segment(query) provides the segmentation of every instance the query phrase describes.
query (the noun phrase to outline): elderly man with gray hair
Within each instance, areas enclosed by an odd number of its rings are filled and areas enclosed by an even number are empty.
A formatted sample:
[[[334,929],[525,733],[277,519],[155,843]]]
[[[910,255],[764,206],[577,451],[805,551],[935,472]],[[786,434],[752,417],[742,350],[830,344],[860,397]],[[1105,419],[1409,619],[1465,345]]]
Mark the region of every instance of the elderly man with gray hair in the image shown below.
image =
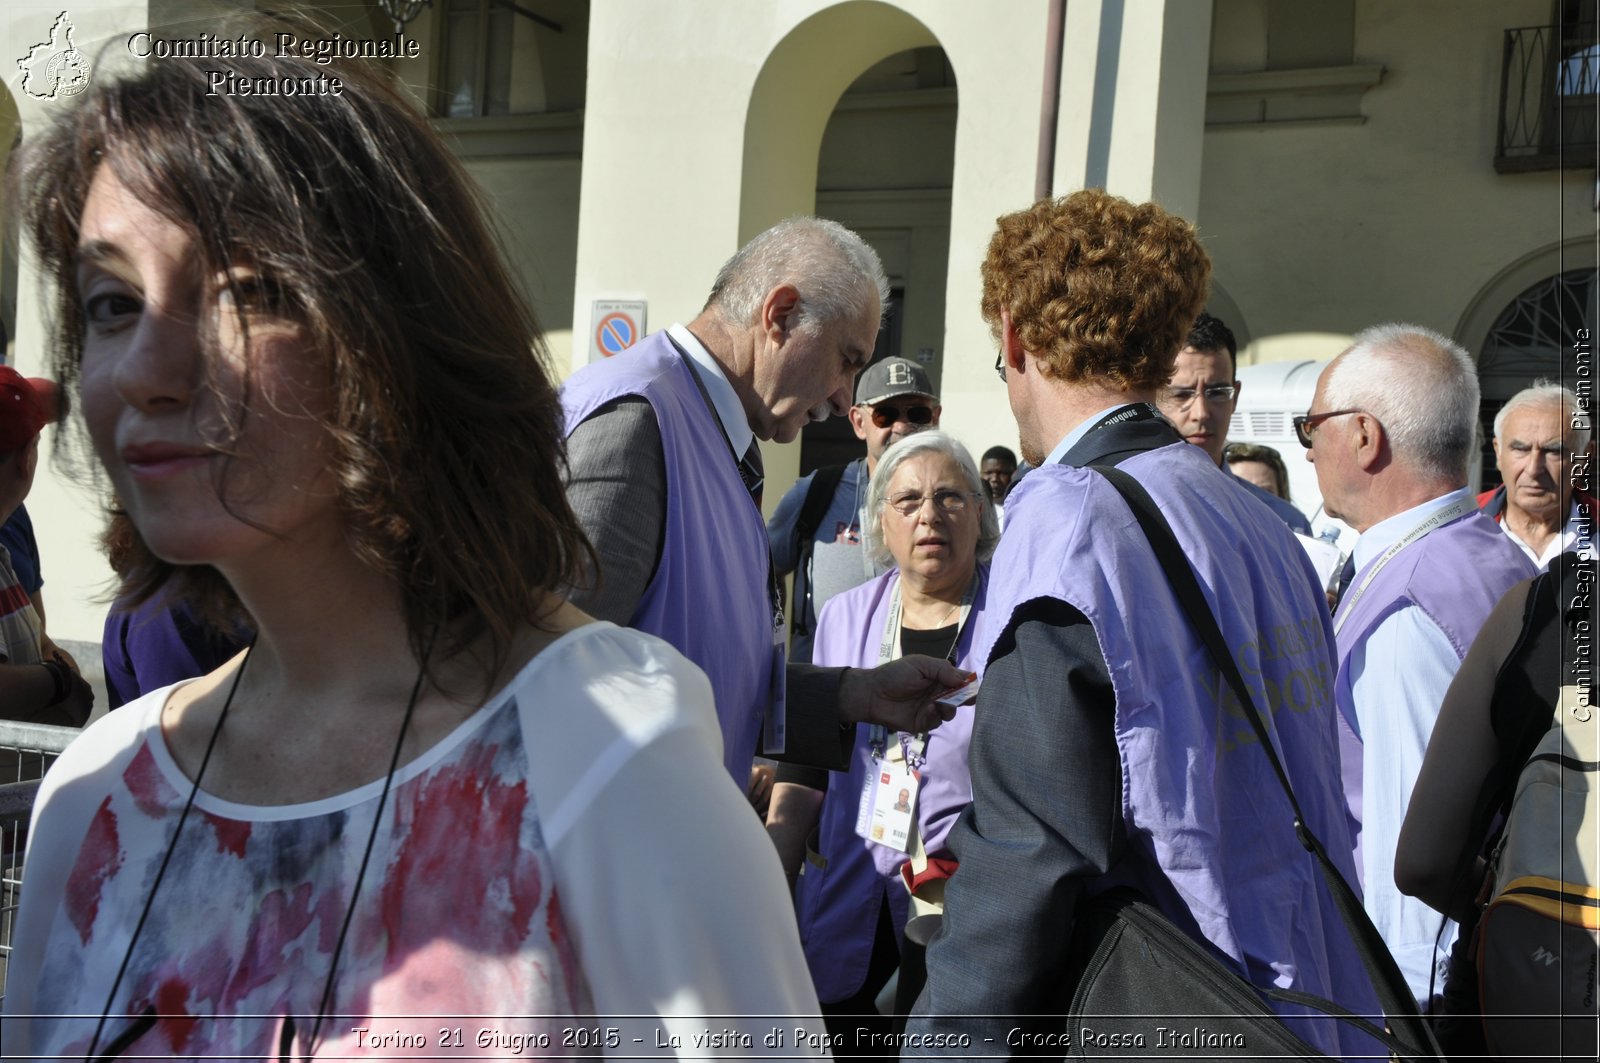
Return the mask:
[[[1546,380],[1540,380],[1512,397],[1495,417],[1493,446],[1503,484],[1478,496],[1479,509],[1498,522],[1508,538],[1542,569],[1561,553],[1572,551],[1585,558],[1595,557],[1596,499],[1588,492],[1592,422],[1573,391]]]
[[[752,239],[723,266],[698,317],[649,336],[617,357],[583,367],[563,385],[569,465],[568,496],[596,553],[599,570],[571,599],[593,616],[654,634],[669,642],[708,674],[717,705],[725,766],[743,788],[765,723],[767,751],[829,768],[844,765],[857,720],[919,731],[936,725],[949,714],[932,697],[965,681],[967,674],[931,658],[906,658],[874,670],[785,668],[783,611],[760,508],[763,473],[757,439],[790,442],[808,422],[848,410],[855,376],[872,355],[888,288],[879,257],[858,235],[832,221],[802,216],[779,223]],[[786,699],[794,704],[794,727],[787,727]]]
[[[1403,896],[1395,886],[1393,867],[1399,829],[1444,694],[1480,626],[1507,588],[1534,573],[1534,566],[1478,509],[1467,484],[1480,394],[1475,366],[1462,347],[1434,331],[1410,325],[1383,325],[1366,330],[1322,372],[1308,414],[1294,418],[1297,434],[1315,467],[1327,511],[1362,533],[1354,551],[1355,575],[1334,616],[1338,659],[1335,688],[1346,799],[1361,828],[1355,863],[1362,875],[1366,906],[1420,1003],[1441,987],[1455,925],[1440,935],[1440,917],[1420,901]]]

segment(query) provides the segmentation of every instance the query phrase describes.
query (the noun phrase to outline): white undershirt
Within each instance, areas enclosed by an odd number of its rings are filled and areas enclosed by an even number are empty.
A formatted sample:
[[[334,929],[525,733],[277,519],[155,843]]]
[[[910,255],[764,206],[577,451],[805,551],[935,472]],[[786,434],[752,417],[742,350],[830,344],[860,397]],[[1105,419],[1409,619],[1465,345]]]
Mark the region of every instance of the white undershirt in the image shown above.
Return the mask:
[[[700,378],[707,391],[722,428],[736,456],[743,457],[754,440],[754,436],[738,397],[720,365],[699,340],[683,324],[675,323],[667,329],[669,335],[690,357],[699,371]]]
[[[1537,552],[1515,532],[1503,512],[1500,522],[1501,528],[1512,542],[1539,567],[1544,568],[1556,557],[1569,550],[1575,550],[1581,558],[1590,559],[1596,555],[1594,543],[1591,536],[1587,542],[1584,538],[1587,521],[1579,515],[1578,504],[1574,499],[1569,508],[1569,519],[1561,531],[1551,539],[1542,552]]]

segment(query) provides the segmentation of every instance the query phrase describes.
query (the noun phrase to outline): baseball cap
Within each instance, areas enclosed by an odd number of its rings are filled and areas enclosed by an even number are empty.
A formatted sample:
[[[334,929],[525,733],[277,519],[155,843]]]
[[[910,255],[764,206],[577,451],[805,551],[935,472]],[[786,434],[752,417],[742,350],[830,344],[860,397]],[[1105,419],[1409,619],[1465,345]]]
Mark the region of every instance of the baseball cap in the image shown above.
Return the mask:
[[[58,390],[54,382],[39,378],[26,378],[9,366],[0,366],[0,454],[9,454],[21,449],[34,439],[44,426],[56,420],[58,415]]]
[[[937,397],[926,370],[920,365],[907,359],[895,357],[885,359],[871,365],[859,375],[855,392],[855,404],[860,405],[871,405],[893,398],[906,395]]]

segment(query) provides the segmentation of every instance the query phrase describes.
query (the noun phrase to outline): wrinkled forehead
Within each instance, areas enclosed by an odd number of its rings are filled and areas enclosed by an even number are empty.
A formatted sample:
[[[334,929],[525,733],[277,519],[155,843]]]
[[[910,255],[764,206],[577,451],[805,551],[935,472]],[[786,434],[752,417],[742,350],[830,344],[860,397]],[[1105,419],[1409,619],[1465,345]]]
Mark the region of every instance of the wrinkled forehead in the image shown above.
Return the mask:
[[[958,461],[951,455],[937,450],[924,450],[907,457],[896,467],[888,485],[889,493],[893,494],[904,489],[912,489],[928,485],[966,487],[965,476]]]
[[[1507,414],[1502,431],[1503,441],[1529,444],[1535,446],[1554,446],[1563,444],[1576,449],[1586,444],[1589,434],[1588,430],[1576,424],[1562,402],[1550,401],[1518,406]]]

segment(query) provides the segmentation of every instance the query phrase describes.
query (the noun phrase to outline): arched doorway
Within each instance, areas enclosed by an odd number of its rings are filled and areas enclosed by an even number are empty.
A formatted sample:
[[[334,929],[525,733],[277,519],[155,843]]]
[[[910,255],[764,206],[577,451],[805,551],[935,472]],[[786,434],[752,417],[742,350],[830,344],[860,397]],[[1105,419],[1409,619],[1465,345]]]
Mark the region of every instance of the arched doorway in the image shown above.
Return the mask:
[[[877,0],[851,0],[823,9],[798,24],[772,49],[755,81],[746,113],[738,239],[742,243],[788,215],[815,213],[831,217],[859,231],[883,256],[894,284],[892,259],[908,260],[914,249],[900,250],[894,231],[914,228],[888,220],[906,204],[904,176],[869,175],[872,161],[839,159],[822,170],[824,138],[852,140],[863,123],[882,134],[897,124],[866,114],[884,100],[867,100],[860,112],[846,94],[867,96],[900,78],[908,61],[914,76],[918,59],[896,59],[905,53],[936,54],[947,86],[931,86],[953,97],[953,80],[936,38],[926,25],[900,8]],[[764,447],[770,499],[803,471],[836,459],[838,439],[811,442],[808,434],[798,447]],[[939,299],[937,339],[928,344],[917,338],[914,350],[942,344],[942,295],[907,287],[902,276],[901,308],[874,356],[885,356],[898,328],[902,350],[913,307],[928,299]],[[936,209],[945,233],[940,247],[938,288],[943,291],[943,261],[948,258],[949,178],[946,174],[942,206]],[[855,443],[847,425],[835,418],[834,432],[842,428],[849,443]],[[886,161],[881,144],[870,153],[875,161]],[[949,102],[953,159],[954,99]],[[916,77],[898,87],[916,91]]]
[[[1480,420],[1486,440],[1483,461],[1485,487],[1500,483],[1489,440],[1494,418],[1511,397],[1540,378],[1558,381],[1574,390],[1590,412],[1594,409],[1594,341],[1600,322],[1600,271],[1588,266],[1559,271],[1526,287],[1504,306],[1488,330],[1477,356],[1482,397]]]
[[[1528,286],[1505,305],[1488,331],[1479,354],[1479,373],[1485,399],[1492,395],[1504,399],[1525,387],[1536,377],[1567,378],[1570,383],[1575,371],[1574,346],[1583,330],[1592,338],[1600,316],[1600,272],[1586,267],[1561,271]]]
[[[755,81],[746,112],[738,240],[741,244],[782,218],[814,210],[818,160],[824,131],[842,95],[863,72],[895,53],[939,43],[925,25],[897,7],[874,0],[848,0],[818,12],[797,25],[772,49]]]
[[[816,177],[816,212],[858,231],[880,254],[890,281],[891,298],[874,358],[905,357],[925,365],[936,388],[942,376],[946,278],[949,249],[950,191],[954,159],[957,98],[955,74],[942,48],[927,46],[894,54],[862,72],[841,97],[828,122],[821,144]],[[802,436],[800,472],[858,457],[862,447],[844,418],[808,424]]]

